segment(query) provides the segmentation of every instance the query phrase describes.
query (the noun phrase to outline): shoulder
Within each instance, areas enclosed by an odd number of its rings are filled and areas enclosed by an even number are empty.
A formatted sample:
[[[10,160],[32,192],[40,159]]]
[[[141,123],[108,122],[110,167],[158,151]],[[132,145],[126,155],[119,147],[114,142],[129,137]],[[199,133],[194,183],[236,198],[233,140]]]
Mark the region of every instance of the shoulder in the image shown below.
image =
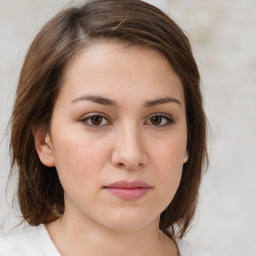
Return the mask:
[[[0,238],[0,255],[7,256],[13,256],[18,255],[17,252],[20,255],[31,255],[27,252],[30,250],[33,250],[34,244],[35,243],[38,236],[39,227],[29,227],[21,230],[14,234],[7,236],[3,238]]]
[[[0,256],[32,256],[36,255],[40,256],[49,255],[60,255],[55,252],[46,255],[45,248],[52,250],[48,247],[51,247],[50,240],[47,236],[47,232],[43,224],[39,226],[27,227],[16,233],[2,238],[0,238]]]
[[[182,239],[175,238],[175,240],[179,249],[180,255],[181,256],[212,256],[212,255],[205,251],[197,247],[196,247],[188,242]]]

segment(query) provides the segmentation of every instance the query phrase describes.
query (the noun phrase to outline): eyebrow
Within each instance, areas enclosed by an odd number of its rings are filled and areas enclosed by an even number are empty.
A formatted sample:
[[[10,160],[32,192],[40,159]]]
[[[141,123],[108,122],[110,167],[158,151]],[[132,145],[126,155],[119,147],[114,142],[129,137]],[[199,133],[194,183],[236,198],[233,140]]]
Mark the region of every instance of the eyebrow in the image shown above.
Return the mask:
[[[116,107],[119,105],[114,101],[100,96],[90,95],[87,95],[80,97],[76,99],[71,102],[72,104],[80,101],[89,101],[103,105],[114,107]]]
[[[161,98],[154,100],[146,101],[144,105],[146,107],[150,107],[163,104],[172,102],[175,103],[180,104],[178,105],[182,106],[181,102],[178,100],[174,98],[170,97],[164,97],[166,98]]]
[[[110,99],[102,97],[103,96],[89,95],[85,95],[83,96],[78,98],[72,101],[71,104],[81,101],[89,101],[103,105],[114,107],[118,107],[118,104],[114,101]],[[181,102],[178,100],[174,98],[170,97],[166,97],[164,98],[160,98],[153,100],[146,101],[144,104],[144,107],[147,108],[152,107],[157,105],[161,105],[167,103],[176,103],[182,106]]]

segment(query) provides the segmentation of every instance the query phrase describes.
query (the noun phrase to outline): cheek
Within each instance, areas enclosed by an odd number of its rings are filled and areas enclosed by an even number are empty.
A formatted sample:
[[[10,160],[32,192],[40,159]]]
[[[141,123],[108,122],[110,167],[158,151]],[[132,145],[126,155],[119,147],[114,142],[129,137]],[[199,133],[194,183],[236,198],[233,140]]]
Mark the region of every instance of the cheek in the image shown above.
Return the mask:
[[[186,141],[184,136],[182,140],[172,140],[166,141],[157,147],[154,147],[155,152],[155,169],[158,170],[157,173],[159,181],[161,193],[162,194],[166,195],[166,200],[170,202],[172,199],[178,188],[181,178],[184,160],[186,149]]]
[[[168,139],[170,140],[166,140],[156,147],[154,147],[155,151],[155,156],[156,154],[159,161],[159,163],[166,167],[170,166],[169,167],[169,170],[173,170],[173,171],[182,169],[183,164],[184,162],[186,151],[186,137],[184,136],[179,139],[173,138]]]
[[[102,157],[107,149],[101,145],[107,145],[103,140],[97,140],[93,134],[89,134],[88,132],[84,131],[83,127],[73,125],[70,129],[55,131],[55,134],[53,144],[54,152],[54,156],[57,161],[62,161],[69,163],[67,164],[84,165],[85,163],[90,164],[91,162],[98,163],[94,161],[97,159],[99,160]]]
[[[108,147],[107,148],[108,143],[102,142],[102,140],[96,140],[93,136],[89,136],[84,133],[78,132],[74,132],[69,134],[64,131],[60,131],[55,134],[55,138],[53,146],[54,152],[55,164],[61,181],[65,191],[65,185],[70,187],[74,186],[74,187],[82,189],[91,184],[96,180],[99,174],[103,169],[109,158],[110,151]]]

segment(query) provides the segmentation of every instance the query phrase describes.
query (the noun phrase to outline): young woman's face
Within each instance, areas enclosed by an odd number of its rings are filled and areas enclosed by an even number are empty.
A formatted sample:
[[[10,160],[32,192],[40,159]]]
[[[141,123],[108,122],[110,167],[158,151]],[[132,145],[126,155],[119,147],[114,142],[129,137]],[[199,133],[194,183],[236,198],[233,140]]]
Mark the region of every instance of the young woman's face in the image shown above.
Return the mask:
[[[115,230],[134,230],[145,227],[151,223],[158,223],[160,214],[172,200],[177,190],[181,177],[183,164],[187,159],[186,149],[187,135],[184,94],[181,82],[166,58],[155,50],[138,47],[125,47],[120,44],[108,42],[101,42],[82,52],[74,59],[66,74],[66,78],[56,101],[53,112],[50,133],[46,138],[50,153],[40,157],[46,165],[55,165],[65,193],[65,215],[70,215],[75,220],[85,220]]]

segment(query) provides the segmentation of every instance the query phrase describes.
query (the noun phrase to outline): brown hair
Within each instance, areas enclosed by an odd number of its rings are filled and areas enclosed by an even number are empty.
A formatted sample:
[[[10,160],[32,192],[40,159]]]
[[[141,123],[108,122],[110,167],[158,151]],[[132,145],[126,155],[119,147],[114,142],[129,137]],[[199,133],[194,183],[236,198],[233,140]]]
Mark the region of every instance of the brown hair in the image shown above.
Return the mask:
[[[143,47],[150,47],[162,53],[168,60],[180,78],[183,84],[185,96],[188,131],[187,149],[189,154],[189,160],[184,166],[181,181],[176,194],[169,206],[161,214],[159,228],[169,236],[183,236],[188,228],[195,213],[199,187],[201,179],[204,161],[207,157],[206,144],[206,120],[202,104],[202,98],[199,85],[200,77],[196,63],[193,57],[191,47],[188,39],[174,21],[156,7],[139,0],[94,0],[80,7],[72,7],[62,11],[49,21],[42,29],[31,44],[21,71],[16,94],[16,99],[11,119],[11,138],[10,147],[12,154],[12,171],[17,165],[18,173],[18,199],[23,218],[31,225],[46,224],[60,217],[64,211],[64,202],[63,189],[60,183],[55,167],[50,168],[43,165],[40,161],[35,148],[32,131],[32,127],[40,127],[48,131],[54,104],[68,63],[74,55],[94,41],[102,39],[112,39],[127,42],[131,45],[139,45]]]

